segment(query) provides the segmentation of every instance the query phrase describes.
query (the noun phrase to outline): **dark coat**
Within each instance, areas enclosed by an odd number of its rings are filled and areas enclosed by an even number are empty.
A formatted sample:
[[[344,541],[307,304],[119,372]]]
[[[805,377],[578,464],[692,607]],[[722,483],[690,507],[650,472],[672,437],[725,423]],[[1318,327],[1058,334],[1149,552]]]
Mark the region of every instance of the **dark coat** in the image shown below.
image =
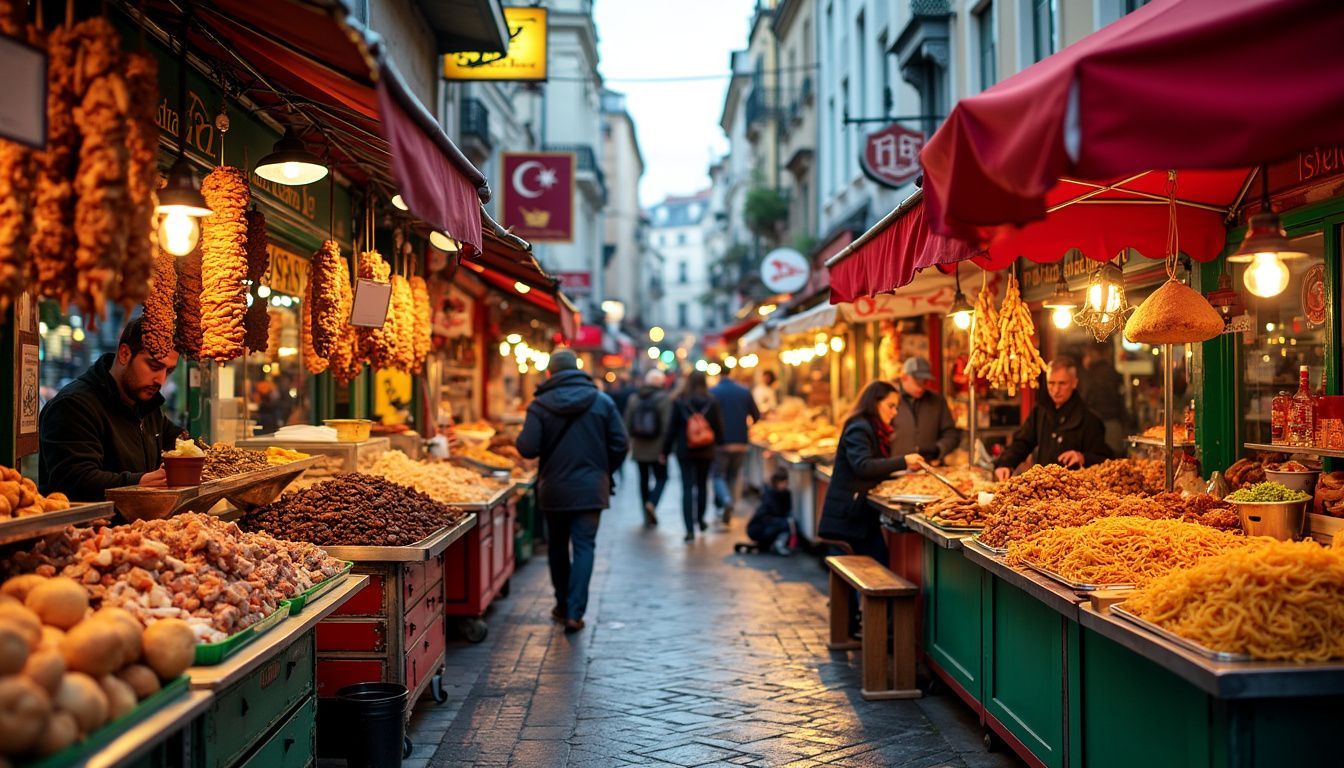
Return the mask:
[[[900,407],[895,418],[891,454],[903,456],[912,453],[919,452],[934,459],[941,459],[956,450],[960,444],[961,434],[945,399],[937,393],[927,390],[916,400],[901,390]]]
[[[903,454],[882,459],[875,429],[865,417],[853,417],[845,424],[838,447],[831,481],[825,497],[818,533],[821,537],[849,541],[867,540],[881,535],[878,512],[865,503],[860,503],[870,491],[893,473],[907,469]]]
[[[718,401],[711,397],[679,398],[674,400],[668,432],[664,439],[663,450],[664,455],[675,453],[679,461],[694,460],[713,460],[716,446],[724,444],[724,425]],[[714,432],[715,444],[691,450],[686,443],[686,426],[692,412],[700,413],[705,416]]]
[[[1085,466],[1092,466],[1112,457],[1112,453],[1105,441],[1105,429],[1102,421],[1085,406],[1079,394],[1075,392],[1059,409],[1048,396],[1039,398],[1028,419],[1014,434],[1011,442],[995,462],[996,467],[1015,468],[1033,453],[1036,464],[1059,464],[1058,457],[1064,452],[1076,450],[1083,454]]]
[[[1078,392],[1087,408],[1104,421],[1124,421],[1127,417],[1122,391],[1124,379],[1110,362],[1103,360],[1079,370],[1079,387]]]
[[[745,445],[748,441],[748,418],[754,422],[760,420],[761,415],[751,391],[735,381],[726,378],[710,390],[711,394],[719,404],[725,428],[724,443]]]
[[[62,492],[74,501],[103,501],[106,489],[139,484],[140,477],[160,467],[162,451],[173,449],[181,430],[162,413],[163,397],[158,395],[148,402],[132,407],[124,402],[110,371],[115,355],[108,352],[48,402],[40,413],[39,493]]]
[[[622,419],[610,397],[600,391],[588,374],[578,370],[559,371],[537,388],[535,397],[528,407],[523,428],[516,441],[517,450],[524,458],[540,458],[537,488],[539,508],[549,511],[586,511],[606,509],[612,488],[612,474],[619,468],[627,453],[628,440]]]
[[[639,437],[630,434],[631,454],[635,461],[643,463],[657,462],[663,453],[663,444],[669,429],[672,413],[672,399],[669,393],[661,388],[646,385],[640,388],[637,393],[630,397],[624,412],[625,425],[629,434],[635,411],[641,403],[652,398],[656,403],[660,427],[658,435],[653,437]]]
[[[748,524],[746,530],[747,536],[754,541],[769,543],[772,531],[787,530],[787,527],[781,528],[776,521],[789,521],[792,515],[792,496],[789,490],[778,490],[768,486],[762,492],[760,503]]]

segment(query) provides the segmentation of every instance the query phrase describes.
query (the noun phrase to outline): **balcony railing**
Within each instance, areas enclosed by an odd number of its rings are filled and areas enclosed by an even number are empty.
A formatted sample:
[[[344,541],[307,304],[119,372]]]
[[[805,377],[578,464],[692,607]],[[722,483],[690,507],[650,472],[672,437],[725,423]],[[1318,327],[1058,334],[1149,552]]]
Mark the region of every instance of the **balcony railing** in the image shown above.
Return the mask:
[[[492,143],[489,130],[489,110],[484,103],[475,98],[466,97],[461,100],[460,121],[460,133],[463,139],[473,138],[479,141],[488,149],[492,147]]]
[[[598,161],[596,153],[590,145],[582,144],[558,144],[552,145],[548,144],[545,150],[556,152],[573,152],[576,156],[576,170],[577,174],[591,173],[596,179],[597,185],[604,200],[607,193],[604,174]]]

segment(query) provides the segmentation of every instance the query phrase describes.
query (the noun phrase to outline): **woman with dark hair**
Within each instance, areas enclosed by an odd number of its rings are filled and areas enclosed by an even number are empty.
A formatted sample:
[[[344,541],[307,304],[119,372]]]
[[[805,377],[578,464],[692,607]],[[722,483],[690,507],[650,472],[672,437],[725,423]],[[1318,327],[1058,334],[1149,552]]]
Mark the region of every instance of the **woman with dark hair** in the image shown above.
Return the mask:
[[[706,516],[710,468],[715,456],[716,446],[724,443],[724,428],[719,405],[709,392],[706,373],[694,370],[686,377],[674,401],[668,429],[664,439],[661,461],[665,464],[668,453],[676,453],[681,476],[683,517],[686,528],[685,542],[693,542],[697,523],[702,532],[707,530]]]
[[[918,465],[922,458],[936,458],[937,447],[930,448],[931,455],[923,457],[918,453],[890,457],[893,433],[893,421],[900,405],[900,394],[894,386],[884,381],[874,381],[864,389],[850,414],[846,417],[836,455],[831,483],[826,494],[818,532],[821,537],[848,543],[856,554],[868,555],[884,565],[888,562],[886,545],[882,537],[878,513],[869,506],[866,499],[869,491],[893,473]]]

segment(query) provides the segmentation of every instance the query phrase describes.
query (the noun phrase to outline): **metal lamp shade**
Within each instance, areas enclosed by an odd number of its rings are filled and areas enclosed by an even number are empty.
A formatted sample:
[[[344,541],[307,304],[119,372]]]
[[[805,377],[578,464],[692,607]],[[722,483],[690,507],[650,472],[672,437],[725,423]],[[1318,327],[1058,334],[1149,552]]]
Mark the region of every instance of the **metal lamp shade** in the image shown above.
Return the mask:
[[[297,186],[309,184],[325,178],[329,172],[328,167],[313,153],[307,150],[291,129],[287,129],[281,139],[275,144],[272,152],[261,159],[254,169],[258,176],[278,184]]]
[[[1293,245],[1287,237],[1278,215],[1271,211],[1265,211],[1252,215],[1249,220],[1247,233],[1238,251],[1226,259],[1230,263],[1251,263],[1257,254],[1274,254],[1281,259],[1302,258],[1308,255]]]
[[[179,158],[170,169],[167,175],[165,187],[158,192],[158,202],[155,210],[157,214],[181,213],[198,218],[208,216],[213,212],[206,203],[201,193],[193,171],[185,158]]]

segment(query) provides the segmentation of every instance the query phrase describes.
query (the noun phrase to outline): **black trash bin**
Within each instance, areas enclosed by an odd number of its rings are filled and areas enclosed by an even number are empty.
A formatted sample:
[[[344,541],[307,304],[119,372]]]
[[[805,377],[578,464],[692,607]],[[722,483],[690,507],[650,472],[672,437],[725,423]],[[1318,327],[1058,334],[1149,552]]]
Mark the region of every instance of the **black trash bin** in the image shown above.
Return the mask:
[[[402,763],[406,704],[409,693],[405,686],[393,683],[371,682],[344,687],[338,691],[337,698],[341,703],[346,724],[346,757],[349,768],[398,768]]]

